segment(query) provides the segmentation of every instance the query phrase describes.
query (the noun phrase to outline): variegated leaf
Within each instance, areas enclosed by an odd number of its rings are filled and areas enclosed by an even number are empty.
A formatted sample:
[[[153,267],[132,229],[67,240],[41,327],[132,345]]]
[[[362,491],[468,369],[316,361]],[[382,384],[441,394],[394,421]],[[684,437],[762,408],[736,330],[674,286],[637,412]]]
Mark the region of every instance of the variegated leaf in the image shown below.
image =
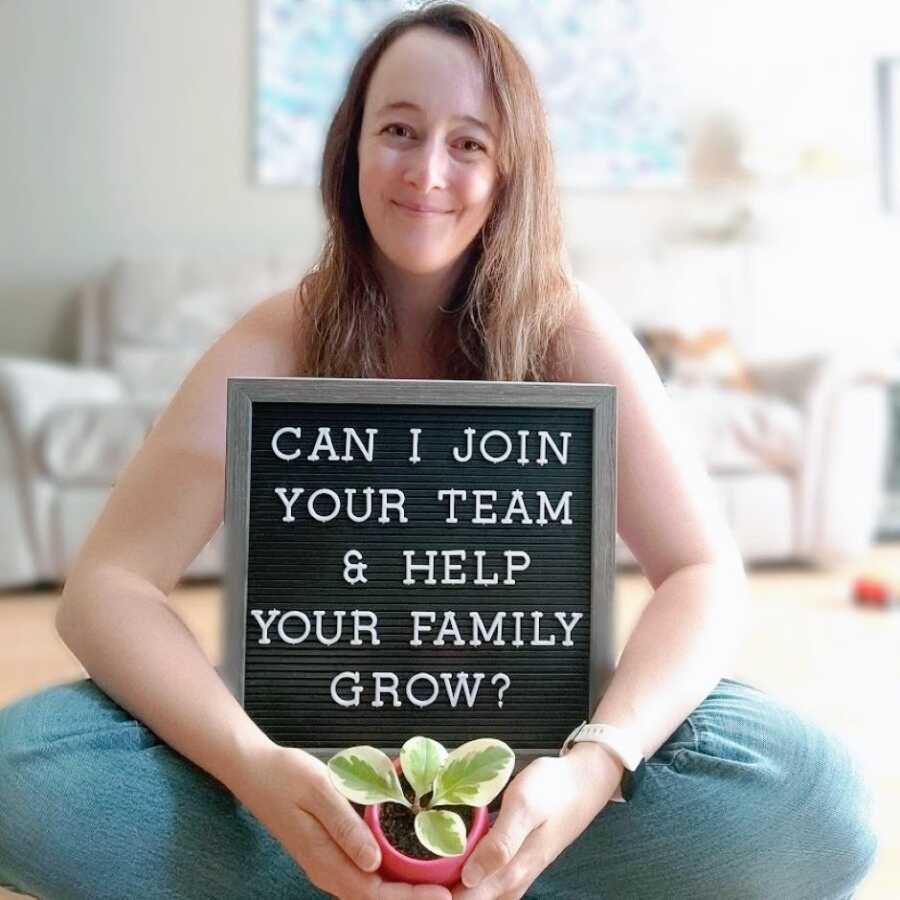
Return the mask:
[[[448,754],[447,750],[438,742],[427,737],[417,736],[406,741],[401,750],[400,757],[402,770],[407,780],[414,790],[417,799],[432,790],[434,780]]]
[[[503,742],[496,739],[484,738],[470,741],[449,753],[435,780],[434,791],[431,802],[431,806],[464,804],[471,806],[486,806],[501,792],[509,779],[515,764],[515,756],[511,748]]]
[[[388,756],[376,748],[369,746],[355,746],[340,752],[328,760],[327,766],[332,782],[340,793],[353,802],[365,805],[386,802],[397,802],[409,808],[411,804],[406,800],[398,777],[391,761]]]
[[[432,852],[442,857],[457,856],[465,851],[467,836],[464,822],[458,814],[447,810],[427,810],[417,814],[414,822],[416,834],[422,845]]]

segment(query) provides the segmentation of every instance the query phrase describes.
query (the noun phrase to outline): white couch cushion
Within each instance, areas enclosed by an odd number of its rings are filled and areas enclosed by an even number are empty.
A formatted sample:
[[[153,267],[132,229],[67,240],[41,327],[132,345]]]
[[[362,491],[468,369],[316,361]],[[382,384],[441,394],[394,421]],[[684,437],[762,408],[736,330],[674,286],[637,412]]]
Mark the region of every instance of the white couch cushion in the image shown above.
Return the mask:
[[[111,362],[128,396],[139,402],[164,406],[172,397],[193,366],[205,351],[206,347],[185,347],[145,346],[134,344],[122,344],[112,348]]]
[[[255,304],[272,294],[289,287],[297,282],[303,270],[299,262],[292,266],[282,259],[261,259],[251,258],[199,260],[176,257],[152,259],[124,259],[115,265],[110,279],[107,298],[110,342],[115,346],[121,343],[178,347],[206,347]]]
[[[791,479],[772,473],[756,472],[719,479],[732,529],[745,561],[777,560],[794,555],[796,546],[795,535],[796,524],[794,516],[794,485]]]
[[[140,446],[159,412],[158,407],[124,402],[111,404],[88,404],[62,406],[50,415],[36,436],[35,454],[38,465],[43,473],[60,485],[82,485],[110,487]]]
[[[129,396],[145,402],[167,402],[195,362],[235,322],[251,308],[269,296],[297,284],[306,267],[298,260],[284,257],[195,259],[172,256],[155,258],[127,258],[116,263],[110,276],[105,301],[105,323],[106,345],[102,356],[121,380]]]
[[[769,395],[725,388],[709,385],[684,387],[677,384],[668,384],[668,393],[677,412],[685,424],[698,452],[710,471],[754,471],[762,469],[795,469],[800,462],[803,446],[803,420],[800,411],[793,406]]]

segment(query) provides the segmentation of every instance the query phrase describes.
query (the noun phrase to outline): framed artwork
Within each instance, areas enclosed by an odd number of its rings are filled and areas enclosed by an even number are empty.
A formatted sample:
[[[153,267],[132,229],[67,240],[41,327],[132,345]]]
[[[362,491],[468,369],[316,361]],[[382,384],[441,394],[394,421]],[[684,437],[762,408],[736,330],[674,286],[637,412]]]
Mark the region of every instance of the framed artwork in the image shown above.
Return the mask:
[[[876,64],[876,84],[879,138],[879,185],[882,209],[886,212],[896,214],[900,209],[900,57],[879,59]]]
[[[561,186],[617,188],[673,186],[684,182],[684,136],[676,125],[678,104],[675,81],[647,13],[653,5],[642,0],[479,0],[471,4],[502,27],[522,50],[535,74],[544,100]],[[413,5],[396,0],[256,0],[254,177],[261,186],[317,185],[325,131],[346,84],[352,61],[385,20]]]

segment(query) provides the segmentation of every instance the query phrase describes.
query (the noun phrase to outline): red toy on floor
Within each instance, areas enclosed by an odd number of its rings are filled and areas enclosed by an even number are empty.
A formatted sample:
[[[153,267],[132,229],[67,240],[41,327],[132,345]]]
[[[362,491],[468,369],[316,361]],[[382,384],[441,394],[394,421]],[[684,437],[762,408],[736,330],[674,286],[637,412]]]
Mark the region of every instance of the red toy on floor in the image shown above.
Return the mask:
[[[900,580],[891,578],[882,573],[870,573],[859,576],[854,580],[852,588],[853,599],[856,604],[881,608],[900,606]]]

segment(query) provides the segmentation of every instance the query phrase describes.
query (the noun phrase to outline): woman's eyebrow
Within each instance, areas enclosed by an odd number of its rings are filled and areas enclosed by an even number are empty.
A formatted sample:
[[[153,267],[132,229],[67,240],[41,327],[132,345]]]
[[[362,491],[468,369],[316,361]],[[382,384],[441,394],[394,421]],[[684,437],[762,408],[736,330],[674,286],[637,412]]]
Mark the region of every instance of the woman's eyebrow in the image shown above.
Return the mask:
[[[402,109],[409,109],[419,112],[423,111],[421,107],[416,104],[409,101],[398,101],[385,104],[375,114],[379,116],[386,112]],[[493,139],[494,135],[488,124],[473,116],[469,115],[461,115],[456,117],[457,119],[468,122],[484,129]]]

